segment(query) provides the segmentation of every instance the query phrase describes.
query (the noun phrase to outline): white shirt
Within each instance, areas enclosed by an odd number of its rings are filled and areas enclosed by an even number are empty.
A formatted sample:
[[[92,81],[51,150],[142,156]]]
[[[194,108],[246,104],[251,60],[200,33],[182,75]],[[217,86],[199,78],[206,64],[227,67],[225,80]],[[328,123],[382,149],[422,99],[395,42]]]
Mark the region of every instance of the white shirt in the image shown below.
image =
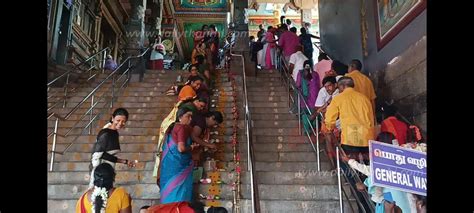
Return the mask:
[[[164,59],[164,54],[166,53],[165,48],[165,46],[161,44],[157,44],[153,45],[153,46],[150,58],[150,60],[157,60]],[[160,46],[163,50],[163,54],[160,54],[156,49],[157,46]]]
[[[326,103],[332,98],[333,98],[340,93],[339,92],[338,89],[335,90],[331,96],[327,91],[325,87],[322,87],[319,91],[315,104],[315,107],[321,107]]]
[[[325,87],[322,87],[319,91],[315,104],[315,107],[321,107],[331,99],[338,95],[339,94],[339,90],[337,89],[334,91],[332,95],[330,95],[327,91]],[[340,120],[341,119],[337,119],[336,122],[336,128],[340,130],[341,129]]]
[[[304,61],[308,60],[307,57],[300,51],[295,52],[297,53],[293,53],[290,57],[290,61],[289,59],[290,64],[294,64],[294,67],[292,75],[293,78],[296,82],[297,78],[298,72],[303,69]]]

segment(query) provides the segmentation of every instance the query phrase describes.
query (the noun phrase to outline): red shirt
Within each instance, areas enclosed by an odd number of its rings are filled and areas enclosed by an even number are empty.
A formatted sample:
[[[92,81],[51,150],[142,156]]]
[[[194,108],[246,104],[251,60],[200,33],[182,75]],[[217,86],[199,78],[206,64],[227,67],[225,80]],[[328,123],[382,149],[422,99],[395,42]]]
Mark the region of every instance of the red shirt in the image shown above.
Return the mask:
[[[390,116],[382,122],[381,127],[381,131],[384,132],[389,132],[393,134],[398,141],[400,146],[406,143],[407,138],[408,126],[403,122],[399,121],[396,117],[392,116]]]

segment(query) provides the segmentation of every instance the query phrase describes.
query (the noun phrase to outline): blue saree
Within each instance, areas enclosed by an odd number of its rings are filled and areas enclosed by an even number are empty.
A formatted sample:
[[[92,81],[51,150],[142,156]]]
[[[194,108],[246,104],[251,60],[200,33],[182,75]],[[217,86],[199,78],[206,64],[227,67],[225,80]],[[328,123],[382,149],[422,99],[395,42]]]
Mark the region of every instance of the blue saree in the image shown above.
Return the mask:
[[[169,132],[166,137],[166,141],[163,147],[163,151],[161,163],[160,184],[160,200],[161,204],[185,201],[192,202],[193,178],[193,163],[191,153],[189,152],[179,153],[177,144]],[[190,146],[192,142],[190,136],[186,140],[186,147]]]

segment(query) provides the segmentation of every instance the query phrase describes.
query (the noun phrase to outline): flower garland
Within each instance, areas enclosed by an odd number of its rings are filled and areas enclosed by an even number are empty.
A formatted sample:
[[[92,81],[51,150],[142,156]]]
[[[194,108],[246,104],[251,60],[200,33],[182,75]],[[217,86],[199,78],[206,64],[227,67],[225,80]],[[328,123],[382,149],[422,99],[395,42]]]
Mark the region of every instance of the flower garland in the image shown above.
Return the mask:
[[[100,196],[103,201],[100,213],[105,213],[105,209],[107,205],[108,196],[108,192],[105,187],[100,187],[94,186],[94,191],[93,191],[91,196],[92,204],[92,212],[94,213],[95,211],[95,201],[97,196]]]

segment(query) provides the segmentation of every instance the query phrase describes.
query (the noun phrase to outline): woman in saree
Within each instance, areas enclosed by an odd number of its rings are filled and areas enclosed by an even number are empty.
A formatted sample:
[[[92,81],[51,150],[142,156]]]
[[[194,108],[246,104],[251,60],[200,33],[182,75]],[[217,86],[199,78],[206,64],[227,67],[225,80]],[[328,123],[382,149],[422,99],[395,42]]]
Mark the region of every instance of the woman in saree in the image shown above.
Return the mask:
[[[158,179],[160,190],[160,203],[164,204],[184,201],[191,202],[192,200],[193,182],[192,177],[194,164],[193,164],[191,152],[195,145],[192,144],[191,135],[192,130],[189,124],[192,119],[192,111],[188,108],[180,108],[177,112],[177,119],[173,124],[168,127],[168,130],[165,134],[165,141],[163,145],[163,150],[161,160],[159,180]]]
[[[299,89],[302,95],[304,100],[308,104],[309,112],[307,109],[305,104],[301,99],[300,106],[302,114],[302,118],[304,126],[305,131],[309,133],[310,132],[310,123],[309,124],[310,118],[309,113],[314,111],[314,107],[316,99],[320,89],[320,82],[318,74],[312,70],[312,60],[305,60],[303,67],[304,69],[299,71],[297,77],[296,85]],[[314,129],[315,125],[314,120],[311,125]]]
[[[100,163],[95,169],[93,174],[94,178],[93,187],[87,190],[79,199],[76,204],[76,213],[99,213],[103,212],[112,213],[132,213],[132,208],[131,204],[132,200],[128,192],[122,187],[114,187],[115,175],[116,175],[113,167],[108,163]]]
[[[206,55],[205,50],[206,46],[205,43],[202,43],[198,45],[193,49],[192,53],[192,57],[191,60],[192,64],[196,64],[198,63],[197,56],[200,55],[204,56],[205,57]]]
[[[264,50],[265,50],[264,54],[265,60],[264,59],[266,69],[273,69],[275,66],[274,62],[275,62],[276,41],[275,40],[274,34],[276,29],[269,25],[268,30],[265,34],[265,40],[266,44],[264,46]]]
[[[196,96],[197,96],[197,93],[196,93],[199,89],[202,83],[203,83],[203,79],[201,77],[197,76],[191,76],[188,80],[187,84],[179,91],[178,97],[178,101],[182,101],[186,100],[191,99]]]

